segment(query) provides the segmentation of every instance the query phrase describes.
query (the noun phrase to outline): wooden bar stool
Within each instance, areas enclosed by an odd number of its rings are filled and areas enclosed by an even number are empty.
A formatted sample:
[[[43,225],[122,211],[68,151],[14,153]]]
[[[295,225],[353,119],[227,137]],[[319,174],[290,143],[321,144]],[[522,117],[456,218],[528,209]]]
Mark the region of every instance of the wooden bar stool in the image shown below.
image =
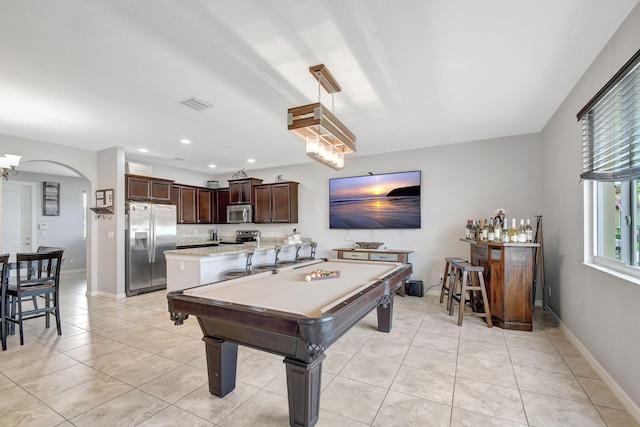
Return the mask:
[[[485,318],[489,328],[492,328],[492,323],[490,309],[483,274],[484,268],[481,266],[475,266],[467,262],[453,262],[454,270],[459,270],[460,274],[456,274],[456,279],[453,285],[453,289],[450,289],[449,296],[451,303],[448,314],[453,315],[454,307],[453,300],[459,301],[458,326],[462,325],[464,315],[472,315]],[[469,301],[473,307],[475,298],[481,298],[474,294],[479,291],[481,295],[484,312],[479,312],[465,313],[466,295],[468,290],[470,295]],[[460,294],[457,294],[458,284],[460,282]]]
[[[445,258],[445,262],[446,260],[442,283],[440,299],[440,303],[443,303],[444,297],[445,295],[449,296],[451,286],[455,280],[455,269],[452,262],[468,262],[462,258],[452,257]],[[451,299],[447,297],[447,308],[449,311]]]

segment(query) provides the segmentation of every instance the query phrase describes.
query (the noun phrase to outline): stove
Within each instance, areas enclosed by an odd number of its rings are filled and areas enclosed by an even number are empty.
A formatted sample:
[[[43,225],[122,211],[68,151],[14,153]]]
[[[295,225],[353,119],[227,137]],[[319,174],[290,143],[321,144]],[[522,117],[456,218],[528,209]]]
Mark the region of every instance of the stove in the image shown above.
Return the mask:
[[[219,242],[222,244],[243,244],[247,242],[255,242],[259,240],[260,234],[260,230],[236,230],[236,237],[235,241]]]

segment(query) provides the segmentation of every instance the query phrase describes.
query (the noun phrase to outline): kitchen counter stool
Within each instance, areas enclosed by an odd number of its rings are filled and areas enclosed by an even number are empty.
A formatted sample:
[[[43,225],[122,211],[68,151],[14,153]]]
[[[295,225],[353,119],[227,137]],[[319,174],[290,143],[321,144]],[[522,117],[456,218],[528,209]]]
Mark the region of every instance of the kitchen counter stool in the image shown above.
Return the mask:
[[[453,264],[455,262],[466,262],[466,260],[456,257],[446,257],[445,260],[445,267],[442,282],[441,292],[440,299],[440,303],[443,303],[445,294],[447,297],[447,310],[451,309],[450,308],[451,300],[449,297],[450,290],[452,286],[455,281],[455,274],[456,270]]]
[[[483,274],[484,268],[481,266],[475,266],[467,262],[453,262],[456,279],[453,284],[453,288],[449,292],[450,305],[449,308],[449,315],[453,315],[454,307],[454,300],[459,302],[458,325],[462,325],[464,315],[471,315],[485,318],[489,328],[492,328],[492,322],[491,315]],[[469,301],[473,308],[476,299],[482,298],[482,304],[484,312],[465,312],[466,298],[467,290],[470,296]],[[457,293],[459,283],[460,285],[460,294]],[[476,296],[476,292],[480,292],[480,296]]]
[[[251,268],[252,264],[252,259],[254,252],[251,250],[246,252],[245,268],[241,269],[231,269],[223,271],[222,275],[225,280],[246,276],[252,274]]]

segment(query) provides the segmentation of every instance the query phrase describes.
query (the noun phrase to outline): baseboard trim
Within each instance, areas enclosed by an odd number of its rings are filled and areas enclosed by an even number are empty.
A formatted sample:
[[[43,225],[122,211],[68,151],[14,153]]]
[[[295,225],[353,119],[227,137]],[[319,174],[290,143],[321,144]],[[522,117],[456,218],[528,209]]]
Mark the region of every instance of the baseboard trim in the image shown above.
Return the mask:
[[[117,300],[126,298],[126,294],[122,293],[123,294],[114,294],[101,291],[92,291],[87,293],[88,296],[99,296]]]
[[[62,275],[74,273],[80,273],[85,272],[86,274],[86,269],[76,269],[74,270],[61,270],[60,273]]]
[[[628,395],[609,374],[590,353],[587,349],[570,330],[550,307],[546,306],[546,310],[557,319],[560,325],[561,329],[582,355],[594,370],[607,385],[633,418],[640,424],[640,408]]]

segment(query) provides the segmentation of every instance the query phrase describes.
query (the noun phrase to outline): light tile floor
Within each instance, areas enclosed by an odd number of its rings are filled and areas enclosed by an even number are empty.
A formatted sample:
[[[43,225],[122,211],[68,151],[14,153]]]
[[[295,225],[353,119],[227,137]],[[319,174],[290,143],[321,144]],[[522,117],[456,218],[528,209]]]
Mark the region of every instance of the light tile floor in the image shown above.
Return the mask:
[[[389,334],[376,332],[375,309],[328,350],[323,366],[320,426],[542,426],[638,426],[562,332],[551,314],[536,308],[533,333],[487,328],[480,319],[466,316],[460,328],[433,296],[418,297],[395,297],[393,329]],[[118,300],[85,296],[86,283],[82,274],[63,274],[62,305],[63,336],[57,336],[55,328],[45,329],[43,318],[26,322],[25,345],[20,347],[17,335],[9,337],[9,350],[0,353],[0,426],[222,426],[288,426],[285,369],[281,357],[242,347],[239,354],[236,390],[223,399],[209,395],[203,342],[196,319],[190,318],[183,326],[174,326],[168,317],[164,291]]]

